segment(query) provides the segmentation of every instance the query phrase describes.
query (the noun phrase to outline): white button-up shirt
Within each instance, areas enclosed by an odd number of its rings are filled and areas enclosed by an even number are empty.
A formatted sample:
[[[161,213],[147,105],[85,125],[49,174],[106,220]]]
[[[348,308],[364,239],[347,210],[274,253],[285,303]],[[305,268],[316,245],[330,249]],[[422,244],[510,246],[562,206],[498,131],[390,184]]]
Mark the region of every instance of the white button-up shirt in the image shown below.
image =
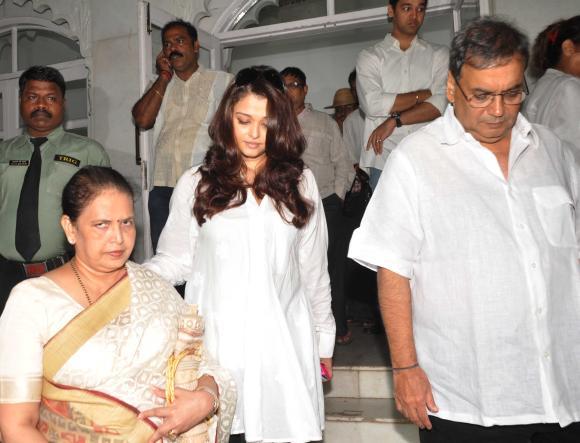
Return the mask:
[[[414,335],[419,363],[430,379],[441,418],[487,426],[555,422],[563,426],[580,419],[580,280],[578,235],[580,231],[579,178],[571,153],[548,128],[529,124],[521,114],[512,130],[508,180],[504,178],[496,157],[465,131],[449,106],[445,115],[404,140],[390,157],[359,228],[353,235],[348,256],[372,268],[386,268],[411,280]]]
[[[357,109],[349,114],[343,122],[343,139],[349,153],[351,162],[355,164],[359,163],[361,152],[363,148],[364,128],[365,121],[363,112],[359,109]],[[366,143],[364,143],[365,147]]]
[[[565,141],[575,148],[574,153],[576,160],[580,165],[580,78],[562,72],[554,69],[548,69],[536,84],[532,93],[525,101],[523,112],[530,122],[546,125],[554,131],[558,137]]]
[[[446,104],[446,85],[449,55],[447,48],[427,42],[416,37],[405,52],[400,49],[399,41],[388,34],[384,40],[364,50],[359,54],[356,66],[357,76],[357,91],[360,107],[365,112],[364,147],[373,130],[386,120],[398,94],[424,89],[430,89],[433,95],[425,101],[430,103],[443,114]],[[372,149],[361,151],[360,166],[382,169],[389,154],[403,138],[427,123],[420,123],[396,128],[391,135],[383,143],[383,153],[377,156]]]

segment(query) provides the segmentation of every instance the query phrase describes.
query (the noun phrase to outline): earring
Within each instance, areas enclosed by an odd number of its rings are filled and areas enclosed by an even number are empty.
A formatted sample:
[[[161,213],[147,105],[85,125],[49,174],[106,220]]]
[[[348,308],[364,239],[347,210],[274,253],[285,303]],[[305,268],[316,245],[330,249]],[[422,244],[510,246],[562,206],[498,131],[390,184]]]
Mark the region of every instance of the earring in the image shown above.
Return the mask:
[[[68,243],[72,245],[76,244],[75,243],[75,241],[71,239],[67,238]]]

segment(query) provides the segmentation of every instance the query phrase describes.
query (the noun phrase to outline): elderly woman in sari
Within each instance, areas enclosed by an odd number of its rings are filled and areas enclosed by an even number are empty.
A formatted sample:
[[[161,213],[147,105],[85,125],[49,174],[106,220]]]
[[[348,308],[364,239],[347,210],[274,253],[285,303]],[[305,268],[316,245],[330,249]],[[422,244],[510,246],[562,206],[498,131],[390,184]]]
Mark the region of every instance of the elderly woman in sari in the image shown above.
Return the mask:
[[[134,246],[136,234],[131,187],[119,173],[109,168],[87,167],[80,170],[65,187],[62,198],[63,214],[61,222],[69,243],[74,246],[75,256],[68,264],[38,278],[25,281],[14,288],[0,321],[0,429],[4,443],[78,441],[131,443],[176,440],[191,442],[207,442],[216,431],[220,441],[226,441],[235,403],[235,391],[227,374],[208,360],[202,346],[203,324],[194,307],[185,304],[171,286],[155,274],[128,260]]]

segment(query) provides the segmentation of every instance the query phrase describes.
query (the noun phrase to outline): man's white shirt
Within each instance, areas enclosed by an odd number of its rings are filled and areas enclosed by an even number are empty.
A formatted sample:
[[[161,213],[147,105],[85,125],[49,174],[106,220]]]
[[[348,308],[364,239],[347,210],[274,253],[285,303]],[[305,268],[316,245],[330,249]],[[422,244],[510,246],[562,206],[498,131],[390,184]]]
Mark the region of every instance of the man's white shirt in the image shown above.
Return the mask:
[[[430,89],[433,95],[425,101],[430,103],[443,114],[446,104],[446,85],[449,55],[448,48],[427,42],[417,37],[412,42],[409,48],[403,52],[400,48],[399,41],[388,34],[382,41],[364,50],[359,54],[356,66],[357,78],[357,92],[360,106],[365,114],[364,144],[365,148],[371,132],[387,119],[398,94],[424,89]],[[370,167],[382,169],[389,154],[403,138],[427,123],[411,124],[395,129],[391,136],[384,141],[382,155],[376,155],[372,149],[361,151],[360,166],[365,168]]]
[[[580,419],[580,297],[579,241],[580,224],[578,171],[571,153],[549,129],[529,123],[521,114],[512,130],[508,180],[504,178],[496,156],[466,133],[449,106],[445,115],[405,139],[391,155],[361,223],[352,238],[348,256],[373,269],[381,266],[410,279],[412,293],[413,325],[419,363],[429,377],[441,418],[486,426],[557,422],[564,426]]]
[[[364,114],[360,109],[356,109],[347,116],[343,123],[343,139],[349,153],[351,162],[355,164],[359,163],[361,152],[363,148],[367,145],[363,141],[364,135],[364,125],[365,123]]]

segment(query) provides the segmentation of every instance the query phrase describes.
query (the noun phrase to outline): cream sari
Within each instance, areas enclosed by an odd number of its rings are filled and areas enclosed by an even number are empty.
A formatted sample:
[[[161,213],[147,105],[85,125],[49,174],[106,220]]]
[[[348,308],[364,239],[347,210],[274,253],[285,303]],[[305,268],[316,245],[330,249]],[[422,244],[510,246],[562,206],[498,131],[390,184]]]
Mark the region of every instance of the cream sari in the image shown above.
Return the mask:
[[[86,309],[82,310],[44,344],[42,355],[42,386],[39,429],[49,442],[108,443],[144,443],[155,431],[160,421],[137,418],[140,411],[162,405],[163,401],[153,396],[150,389],[151,385],[165,387],[167,362],[170,356],[185,346],[181,343],[184,330],[191,339],[187,345],[196,348],[186,363],[188,379],[193,380],[204,374],[212,375],[218,384],[220,392],[220,406],[218,414],[182,437],[181,442],[227,442],[235,405],[235,386],[227,373],[209,360],[202,347],[203,324],[194,307],[185,304],[170,286],[151,271],[129,262],[127,266],[128,274],[95,303]]]

